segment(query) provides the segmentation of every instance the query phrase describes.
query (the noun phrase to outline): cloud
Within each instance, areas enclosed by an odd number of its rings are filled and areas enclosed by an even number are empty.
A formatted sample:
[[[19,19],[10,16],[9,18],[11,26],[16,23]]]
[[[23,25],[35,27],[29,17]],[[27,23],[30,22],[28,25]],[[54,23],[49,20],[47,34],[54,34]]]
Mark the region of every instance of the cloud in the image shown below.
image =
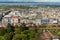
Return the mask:
[[[35,0],[35,2],[60,2],[60,0]]]
[[[0,0],[1,1],[12,1],[23,2],[60,2],[60,0]]]
[[[14,1],[19,2],[34,2],[34,0],[0,0],[1,1],[13,1],[16,2]]]

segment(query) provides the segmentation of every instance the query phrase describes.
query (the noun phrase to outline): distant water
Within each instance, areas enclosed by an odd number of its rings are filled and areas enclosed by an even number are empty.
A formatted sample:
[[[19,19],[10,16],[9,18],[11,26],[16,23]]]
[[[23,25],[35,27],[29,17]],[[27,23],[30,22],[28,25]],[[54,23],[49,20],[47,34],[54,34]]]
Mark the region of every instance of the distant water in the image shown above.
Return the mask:
[[[0,5],[60,5],[60,2],[0,2]]]

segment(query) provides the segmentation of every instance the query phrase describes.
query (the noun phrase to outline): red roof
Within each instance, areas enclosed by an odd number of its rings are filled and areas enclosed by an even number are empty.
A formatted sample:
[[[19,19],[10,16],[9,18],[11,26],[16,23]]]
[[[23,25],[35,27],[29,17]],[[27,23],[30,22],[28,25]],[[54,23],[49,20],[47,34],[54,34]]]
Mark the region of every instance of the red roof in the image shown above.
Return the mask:
[[[18,16],[12,16],[12,18],[18,18]]]

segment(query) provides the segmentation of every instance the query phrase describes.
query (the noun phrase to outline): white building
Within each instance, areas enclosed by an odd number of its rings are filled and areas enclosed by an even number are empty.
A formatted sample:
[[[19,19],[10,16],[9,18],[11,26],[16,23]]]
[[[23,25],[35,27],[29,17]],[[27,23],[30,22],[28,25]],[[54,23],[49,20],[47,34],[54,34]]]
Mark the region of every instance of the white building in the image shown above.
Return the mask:
[[[9,14],[4,16],[2,20],[2,24],[6,24],[10,23],[15,25],[18,24],[20,13],[17,11],[11,11]]]

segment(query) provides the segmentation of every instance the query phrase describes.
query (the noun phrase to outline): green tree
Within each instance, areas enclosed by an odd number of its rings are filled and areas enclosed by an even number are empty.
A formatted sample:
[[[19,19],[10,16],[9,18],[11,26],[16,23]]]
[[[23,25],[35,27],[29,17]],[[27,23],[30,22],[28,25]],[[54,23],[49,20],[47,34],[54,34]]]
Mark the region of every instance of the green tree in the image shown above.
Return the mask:
[[[58,35],[60,36],[60,31],[56,32],[57,34]]]
[[[2,36],[6,33],[5,28],[1,27],[0,30],[0,36]]]
[[[16,34],[13,38],[12,40],[26,40],[26,35],[24,34]]]
[[[4,36],[0,36],[0,40],[5,40]]]
[[[50,36],[50,40],[53,40],[52,36],[51,38]]]
[[[13,36],[13,33],[6,33],[4,36],[5,40],[12,40]]]
[[[19,26],[16,25],[14,29],[14,33],[16,34],[20,34],[23,30],[24,31],[23,27]]]
[[[14,26],[12,26],[12,25],[8,23],[6,30],[7,33],[14,32]]]
[[[24,23],[23,24],[22,22],[21,27],[23,27],[24,30],[28,30],[30,28],[25,26],[27,25]]]
[[[23,34],[27,35],[27,36],[26,40],[28,40],[32,39],[32,40],[36,38],[37,36],[37,35],[36,31],[32,28],[33,29],[26,30],[20,33]]]

